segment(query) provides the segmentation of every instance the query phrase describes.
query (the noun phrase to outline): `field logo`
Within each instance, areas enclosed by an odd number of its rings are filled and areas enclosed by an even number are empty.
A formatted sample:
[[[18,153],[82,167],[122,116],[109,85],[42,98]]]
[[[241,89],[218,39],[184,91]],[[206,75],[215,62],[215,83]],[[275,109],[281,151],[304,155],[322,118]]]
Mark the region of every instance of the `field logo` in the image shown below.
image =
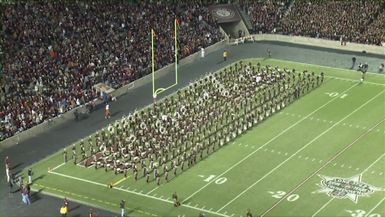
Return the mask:
[[[331,177],[319,175],[321,179],[321,183],[317,184],[317,185],[322,188],[314,193],[325,193],[330,196],[339,199],[343,199],[347,198],[351,200],[356,204],[359,196],[368,196],[376,191],[382,191],[383,189],[368,184],[361,181],[362,174],[348,178],[336,177]]]

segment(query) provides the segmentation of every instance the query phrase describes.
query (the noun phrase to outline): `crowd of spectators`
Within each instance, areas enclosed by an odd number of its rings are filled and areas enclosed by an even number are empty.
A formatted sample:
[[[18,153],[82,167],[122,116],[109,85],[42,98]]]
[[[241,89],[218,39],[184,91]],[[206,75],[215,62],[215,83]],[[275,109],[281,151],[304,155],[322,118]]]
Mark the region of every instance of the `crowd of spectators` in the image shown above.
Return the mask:
[[[253,1],[247,4],[247,11],[253,25],[253,32],[257,32],[272,33],[276,32],[276,28],[278,25],[280,20],[283,16],[289,2],[290,1],[269,1],[263,2],[257,1]]]
[[[96,83],[103,82],[115,89],[149,73],[151,64],[151,49],[150,31],[153,27],[155,32],[156,54],[155,60],[157,69],[173,62],[174,58],[174,19],[179,18],[179,41],[180,51],[179,58],[185,57],[220,40],[222,38],[216,23],[209,15],[207,7],[202,6],[196,1],[187,1],[183,3],[173,4],[161,2],[140,1],[135,4],[124,1],[97,1],[81,2],[76,4],[57,1],[27,1],[23,3],[8,4],[2,9],[3,23],[4,52],[0,110],[1,128],[0,139],[6,138],[96,98],[101,94],[92,89]]]
[[[250,17],[253,27],[253,33],[276,33],[321,38],[366,44],[381,45],[385,42],[385,1],[367,1],[363,0],[355,1],[340,0],[336,1],[320,0],[301,0],[297,1],[283,0],[276,1],[270,0],[260,0],[258,1],[244,0],[239,1],[240,6]]]
[[[379,30],[373,28],[370,35],[367,33],[371,25],[376,19],[379,13],[384,13],[383,9],[379,1],[296,1],[290,13],[281,22],[283,32],[287,34],[299,35],[306,36],[323,38],[335,40],[340,40],[341,36],[345,40],[353,42],[372,44],[379,44],[378,40],[381,36]]]

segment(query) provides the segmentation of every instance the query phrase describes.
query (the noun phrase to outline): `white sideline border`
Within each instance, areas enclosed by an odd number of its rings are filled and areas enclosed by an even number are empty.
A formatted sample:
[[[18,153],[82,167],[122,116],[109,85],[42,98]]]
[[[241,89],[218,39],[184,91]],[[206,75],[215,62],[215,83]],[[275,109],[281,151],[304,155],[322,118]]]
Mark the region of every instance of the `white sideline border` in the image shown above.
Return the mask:
[[[385,201],[385,196],[383,199],[378,202],[380,203],[377,203],[370,211],[369,210],[365,216],[366,217],[367,217],[372,214],[373,211],[379,206],[380,206],[381,203]]]
[[[313,214],[312,215],[311,217],[314,217],[315,216],[320,212],[329,204],[336,198],[333,197],[328,201],[320,208]],[[384,153],[371,164],[364,170],[360,173],[361,175],[368,171],[370,167],[371,167],[375,164],[382,158],[385,156],[385,153]],[[375,208],[368,212],[365,216],[368,216],[376,207]],[[379,204],[382,202],[381,200]]]
[[[172,204],[175,202],[165,199],[164,199],[149,195],[134,191],[132,191],[118,187],[114,187],[113,189],[114,189],[137,195],[140,196],[149,198],[164,202]],[[88,180],[72,176],[56,172],[52,171],[49,171],[48,173],[64,177],[71,179],[88,183],[104,187],[106,188],[107,186],[108,185],[104,184]],[[204,212],[216,215],[218,216],[229,217],[228,215],[223,214],[208,210],[192,206],[184,204],[181,204],[181,206],[188,208],[193,209]]]
[[[255,153],[262,149],[276,139],[306,119],[332,102],[338,99],[338,97],[336,97],[331,99],[321,106],[316,109],[312,112],[305,116],[301,119],[282,131],[271,139],[255,150],[239,161],[223,172],[215,178],[196,191],[185,199],[182,203],[186,202],[188,200],[219,178],[220,178],[235,167],[250,157]],[[359,84],[354,84],[339,94],[338,96],[340,96],[358,85]]]
[[[385,92],[385,90],[383,90],[370,99],[368,100],[350,113],[344,117],[339,121],[335,123],[330,127],[326,130],[321,133],[309,142],[303,146],[293,154],[286,159],[271,170],[255,182],[239,194],[219,209],[218,208],[217,213],[233,202],[257,184],[283,165],[297,154],[306,148],[315,141],[328,132],[340,123],[349,117],[356,112],[379,96]]]

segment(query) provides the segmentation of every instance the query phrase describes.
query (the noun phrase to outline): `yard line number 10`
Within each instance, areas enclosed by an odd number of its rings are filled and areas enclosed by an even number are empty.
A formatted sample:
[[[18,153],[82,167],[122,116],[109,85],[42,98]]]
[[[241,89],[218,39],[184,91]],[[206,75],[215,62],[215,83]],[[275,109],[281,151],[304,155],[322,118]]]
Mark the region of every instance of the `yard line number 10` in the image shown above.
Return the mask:
[[[340,93],[336,92],[326,92],[324,93],[330,97],[337,97],[337,96],[342,99],[343,99],[349,95],[345,93],[340,95]]]
[[[217,179],[214,182],[214,183],[219,185],[224,183],[228,180],[227,179],[226,177],[221,177]],[[202,181],[209,182],[213,181],[216,177],[216,175],[210,175],[205,179]],[[202,175],[200,175],[200,177],[205,177]]]

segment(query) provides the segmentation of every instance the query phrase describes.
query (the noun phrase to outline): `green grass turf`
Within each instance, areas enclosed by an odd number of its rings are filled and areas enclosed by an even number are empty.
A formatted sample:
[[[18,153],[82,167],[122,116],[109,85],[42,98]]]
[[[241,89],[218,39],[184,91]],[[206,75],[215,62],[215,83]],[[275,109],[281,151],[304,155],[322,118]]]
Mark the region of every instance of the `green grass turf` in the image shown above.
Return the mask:
[[[268,119],[254,127],[193,167],[174,178],[168,183],[163,182],[159,188],[154,182],[147,184],[144,180],[134,181],[132,177],[123,180],[123,175],[115,175],[102,169],[84,168],[69,163],[62,165],[63,160],[61,151],[33,165],[34,179],[33,189],[60,197],[65,197],[119,213],[119,201],[125,198],[129,216],[197,216],[201,211],[207,216],[246,216],[246,210],[250,208],[254,216],[365,216],[376,217],[385,216],[385,123],[385,76],[376,74],[367,74],[367,79],[363,84],[359,84],[360,72],[271,59],[251,59],[256,64],[258,60],[263,65],[270,65],[326,73],[326,79],[323,85]],[[321,179],[319,175],[347,178],[362,174],[362,181],[379,188],[367,197],[359,197],[357,203],[347,199],[334,199],[325,193],[319,192]],[[173,208],[171,196],[175,190],[183,202],[182,207]],[[107,188],[106,184],[120,182],[112,189]],[[48,173],[50,167],[52,172]]]

